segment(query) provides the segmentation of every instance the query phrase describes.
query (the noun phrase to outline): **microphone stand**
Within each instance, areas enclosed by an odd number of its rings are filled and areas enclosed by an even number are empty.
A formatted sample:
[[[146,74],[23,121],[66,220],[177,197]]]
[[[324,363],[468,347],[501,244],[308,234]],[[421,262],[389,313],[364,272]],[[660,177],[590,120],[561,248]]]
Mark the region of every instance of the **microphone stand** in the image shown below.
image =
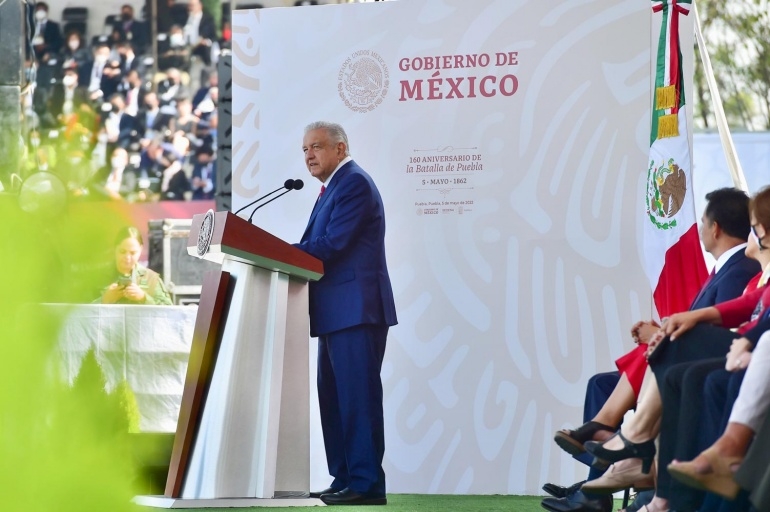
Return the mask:
[[[259,205],[255,208],[254,209],[248,219],[248,222],[251,223],[254,215],[257,210],[268,204],[273,201],[290,192],[294,189],[293,188],[288,190],[287,190],[266,202]]]
[[[244,210],[249,207],[253,205],[261,200],[266,198],[284,189],[289,189],[290,192],[294,187],[294,180],[287,180],[282,187],[280,187],[273,191],[247,204],[235,212],[233,213],[236,215]],[[251,216],[248,221],[251,222]]]

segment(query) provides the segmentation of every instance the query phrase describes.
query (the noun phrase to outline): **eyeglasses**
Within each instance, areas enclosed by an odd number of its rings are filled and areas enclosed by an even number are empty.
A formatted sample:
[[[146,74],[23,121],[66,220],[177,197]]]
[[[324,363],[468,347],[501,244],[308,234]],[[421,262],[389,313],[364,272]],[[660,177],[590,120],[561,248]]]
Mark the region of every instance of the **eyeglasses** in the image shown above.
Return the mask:
[[[755,240],[760,250],[764,250],[768,248],[768,247],[763,245],[761,241],[764,236],[762,237],[759,236],[754,225],[752,225],[751,228],[751,233]]]

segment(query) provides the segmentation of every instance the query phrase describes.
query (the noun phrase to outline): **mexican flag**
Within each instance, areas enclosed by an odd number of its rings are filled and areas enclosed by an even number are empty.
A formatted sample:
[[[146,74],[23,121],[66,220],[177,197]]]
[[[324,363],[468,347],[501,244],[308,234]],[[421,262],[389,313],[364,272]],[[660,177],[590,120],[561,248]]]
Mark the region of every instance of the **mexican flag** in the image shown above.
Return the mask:
[[[679,15],[688,15],[692,0],[653,0],[653,12],[662,12],[662,25],[658,46],[654,97],[653,101],[649,159],[645,192],[645,211],[643,244],[645,270],[650,282],[656,307],[660,317],[687,310],[708,276],[699,239],[693,196],[692,170],[683,81],[679,40]]]

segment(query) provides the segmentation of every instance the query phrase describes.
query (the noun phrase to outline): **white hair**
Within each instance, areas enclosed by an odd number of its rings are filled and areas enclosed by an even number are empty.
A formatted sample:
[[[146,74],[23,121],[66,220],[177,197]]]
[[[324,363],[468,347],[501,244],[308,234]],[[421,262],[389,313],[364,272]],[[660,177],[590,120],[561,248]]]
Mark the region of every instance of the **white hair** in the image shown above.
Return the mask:
[[[311,131],[319,129],[325,130],[334,143],[344,142],[345,146],[345,156],[349,156],[350,154],[348,138],[344,129],[340,124],[323,121],[316,121],[306,126],[304,132],[306,134]]]

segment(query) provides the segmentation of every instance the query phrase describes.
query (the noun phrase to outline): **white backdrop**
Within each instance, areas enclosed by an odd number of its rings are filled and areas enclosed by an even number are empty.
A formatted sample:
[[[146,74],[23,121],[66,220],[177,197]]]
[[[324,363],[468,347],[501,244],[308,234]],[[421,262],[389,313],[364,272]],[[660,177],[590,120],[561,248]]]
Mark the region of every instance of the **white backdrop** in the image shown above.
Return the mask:
[[[632,347],[627,330],[635,320],[650,316],[650,294],[640,265],[636,223],[643,199],[649,137],[651,39],[656,40],[659,26],[652,27],[648,0],[600,0],[545,2],[538,0],[413,0],[409,1],[241,11],[234,14],[233,209],[293,178],[304,178],[307,186],[257,212],[255,223],[290,242],[299,240],[320,186],[305,171],[301,148],[303,126],[318,119],[340,122],[348,131],[353,158],[373,176],[384,198],[388,222],[387,251],[400,322],[391,332],[382,375],[385,387],[386,459],[389,492],[537,494],[545,480],[569,484],[583,478],[586,470],[553,445],[554,430],[581,422],[585,382],[595,372],[615,369],[611,361]],[[313,488],[322,488],[328,482],[317,415],[313,412]]]

